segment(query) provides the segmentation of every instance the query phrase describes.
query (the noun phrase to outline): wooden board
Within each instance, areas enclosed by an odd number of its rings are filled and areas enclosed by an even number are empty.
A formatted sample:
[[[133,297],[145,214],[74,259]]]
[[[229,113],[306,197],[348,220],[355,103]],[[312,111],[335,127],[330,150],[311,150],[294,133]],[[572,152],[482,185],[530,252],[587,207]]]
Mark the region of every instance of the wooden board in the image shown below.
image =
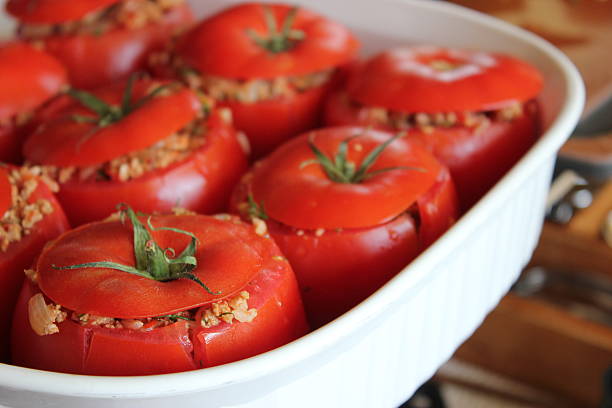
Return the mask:
[[[576,406],[595,407],[600,403],[602,395],[602,376],[606,369],[612,365],[612,328],[589,322],[567,314],[562,310],[543,302],[523,298],[510,294],[502,300],[500,304],[489,316],[473,336],[456,352],[455,357],[552,392],[574,401]]]

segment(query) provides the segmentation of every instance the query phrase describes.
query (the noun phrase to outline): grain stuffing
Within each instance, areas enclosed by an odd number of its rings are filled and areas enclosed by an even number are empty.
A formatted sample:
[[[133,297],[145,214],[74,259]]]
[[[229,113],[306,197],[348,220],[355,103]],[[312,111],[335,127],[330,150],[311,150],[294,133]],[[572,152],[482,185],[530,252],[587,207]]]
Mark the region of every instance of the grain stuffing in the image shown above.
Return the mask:
[[[181,320],[207,328],[215,327],[221,323],[233,324],[234,320],[238,322],[250,322],[257,317],[257,310],[248,306],[249,292],[241,291],[240,293],[228,300],[223,300],[201,308],[178,312],[174,314],[147,318],[122,319],[109,317],[99,316],[93,314],[72,312],[63,308],[59,305],[52,303],[47,304],[43,295],[39,292],[29,300],[29,319],[33,330],[40,336],[58,333],[60,329],[57,324],[62,322],[68,318],[73,322],[85,327],[98,327],[110,329],[126,329],[146,332],[171,325]],[[25,275],[32,276],[34,271],[28,270]],[[196,315],[200,315],[200,321],[196,323]]]
[[[324,85],[329,82],[335,72],[334,68],[297,76],[282,76],[266,79],[233,79],[203,74],[198,70],[190,66],[178,56],[173,54],[172,45],[165,50],[152,53],[149,57],[149,65],[153,67],[168,66],[177,78],[194,90],[200,92],[217,101],[234,101],[244,103],[254,103],[266,100],[296,95]]]
[[[186,159],[204,145],[206,131],[201,121],[196,121],[185,128],[145,149],[127,154],[94,166],[82,167],[31,166],[32,170],[54,181],[60,185],[69,181],[92,182],[114,181],[125,182],[141,177],[152,171],[160,170]]]
[[[25,236],[31,233],[35,225],[48,215],[54,212],[53,204],[45,199],[39,199],[35,200],[31,197],[38,187],[39,182],[34,173],[26,167],[13,169],[9,173],[8,177],[11,188],[11,205],[0,220],[0,251],[5,252],[11,243],[18,242]]]
[[[23,24],[18,27],[18,35],[22,38],[33,41],[39,40],[51,36],[64,36],[87,35],[98,36],[115,29],[124,29],[135,30],[160,21],[168,11],[183,4],[186,0],[125,0],[88,14],[81,19],[57,24]]]
[[[523,103],[514,103],[504,108],[497,110],[482,112],[466,112],[426,113],[422,112],[414,113],[410,113],[400,112],[379,107],[367,107],[354,102],[354,105],[360,109],[360,114],[370,122],[384,126],[389,126],[394,128],[403,130],[413,128],[417,128],[426,131],[431,130],[435,127],[449,128],[454,127],[480,128],[489,124],[493,121],[509,122],[523,115],[525,107]]]

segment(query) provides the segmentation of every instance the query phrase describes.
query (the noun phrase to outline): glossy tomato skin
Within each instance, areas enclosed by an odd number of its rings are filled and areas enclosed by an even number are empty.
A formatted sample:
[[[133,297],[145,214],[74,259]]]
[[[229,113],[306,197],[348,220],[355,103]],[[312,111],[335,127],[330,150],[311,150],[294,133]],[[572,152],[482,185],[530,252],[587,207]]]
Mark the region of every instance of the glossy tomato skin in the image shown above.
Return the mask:
[[[31,329],[28,317],[28,300],[41,291],[28,280],[22,288],[15,312],[12,331],[12,362],[22,366],[53,371],[77,374],[108,375],[135,375],[158,374],[198,369],[192,358],[193,347],[189,338],[187,325],[182,321],[147,333],[125,329],[111,329],[100,327],[93,328],[83,326],[70,320],[65,321],[59,325],[60,333],[40,337]]]
[[[24,124],[14,118],[19,115],[29,116],[39,106],[59,92],[67,83],[67,74],[65,69],[58,60],[49,54],[36,49],[25,43],[14,42],[0,45],[0,161],[15,163],[21,163],[21,146],[25,135]],[[23,61],[29,61],[25,65]]]
[[[284,51],[274,53],[255,43],[249,33],[249,29],[266,38],[270,32],[267,27],[264,5],[260,3],[245,3],[226,9],[200,23],[178,41],[177,51],[188,64],[205,74],[238,80],[251,79],[269,79],[280,76],[289,76],[304,75],[340,66],[351,60],[359,47],[358,41],[346,27],[303,8],[297,10],[291,29],[303,31],[305,38]],[[276,21],[277,27],[281,27],[292,7],[285,4],[267,4]]]
[[[131,73],[145,68],[146,56],[150,51],[163,45],[172,32],[193,22],[193,15],[187,5],[181,5],[172,9],[165,15],[160,23],[152,24],[136,29],[114,29],[99,36],[89,35],[61,36],[48,36],[42,40],[45,50],[59,59],[67,67],[71,84],[78,88],[93,88],[126,77]]]
[[[83,326],[69,319],[58,324],[59,333],[45,336],[36,336],[28,322],[28,300],[42,289],[29,281],[23,287],[15,314],[12,336],[12,349],[13,363],[34,368],[71,373],[99,375],[144,375],[183,371],[212,366],[252,356],[294,340],[308,331],[302,304],[293,272],[271,240],[254,234],[251,228],[234,218],[226,220],[216,220],[199,215],[176,224],[174,215],[169,225],[159,217],[153,217],[152,223],[157,226],[172,225],[178,226],[193,225],[192,231],[202,240],[201,252],[196,252],[199,266],[216,269],[218,261],[227,269],[216,276],[223,280],[244,279],[235,275],[245,271],[237,258],[254,255],[261,258],[255,263],[249,262],[247,283],[239,289],[249,292],[249,308],[257,308],[257,316],[250,322],[222,323],[211,328],[203,328],[199,324],[200,311],[196,316],[196,322],[190,323],[181,320],[168,326],[147,331]],[[142,278],[128,276],[125,281],[134,281],[137,285],[156,286],[161,290],[142,294],[140,290],[117,284],[116,279],[122,278],[111,271],[104,286],[115,285],[121,296],[147,296],[128,300],[133,304],[155,301],[160,292],[168,292],[172,303],[179,301],[184,288],[193,293],[202,292],[202,288],[186,281],[136,283]],[[183,237],[174,237],[167,232],[159,231],[154,238],[179,248],[178,241],[184,241]],[[205,270],[199,270],[210,286],[220,288],[218,280]],[[171,311],[159,303],[152,306],[158,314],[167,314]],[[38,263],[39,269],[43,258],[58,255],[57,246],[48,250]],[[114,225],[94,227],[96,236],[107,228],[118,228]],[[63,239],[75,234],[88,234],[82,229],[65,235]],[[114,306],[107,301],[104,305],[98,306],[111,310]],[[81,299],[81,303],[92,304],[91,299]],[[113,243],[103,242],[101,247],[111,247]],[[217,293],[216,300],[225,298]],[[78,279],[89,279],[86,274]],[[38,279],[41,284],[46,280]]]
[[[536,142],[541,129],[539,105],[535,99],[525,102],[524,114],[510,121],[492,121],[487,125],[477,129],[460,126],[446,128],[434,127],[429,131],[413,128],[408,130],[408,136],[420,142],[426,147],[443,163],[449,168],[456,186],[462,209],[467,210],[481,198],[529,149]],[[370,119],[365,110],[352,103],[346,92],[340,91],[332,94],[326,103],[325,112],[325,124],[335,126],[352,125],[372,126],[383,130],[394,131],[391,127],[382,125]]]
[[[0,125],[0,161],[14,163],[18,163],[22,161],[21,147],[22,143],[21,142],[22,138],[14,125],[10,124],[3,126]]]
[[[109,6],[121,0],[85,0],[67,1],[45,0],[38,0],[34,3],[30,0],[8,0],[6,4],[6,11],[23,22],[37,24],[52,24],[81,19],[87,14]]]
[[[176,53],[190,66],[197,69],[202,75],[209,75],[237,81],[248,80],[272,80],[279,77],[307,75],[322,71],[340,68],[352,60],[358,48],[358,42],[349,30],[337,23],[302,8],[298,10],[292,28],[304,32],[305,39],[286,51],[273,53],[256,44],[248,34],[252,30],[267,36],[263,4],[249,3],[227,9],[204,21],[188,33],[178,42]],[[306,90],[252,102],[244,102],[233,100],[219,102],[220,106],[229,107],[232,111],[237,128],[245,132],[250,142],[254,158],[262,157],[284,141],[320,124],[323,101],[336,81],[338,75],[333,75],[326,83]],[[291,7],[287,4],[268,5],[280,28]]]
[[[154,171],[127,182],[112,181],[96,182],[85,182],[71,181],[61,185],[58,198],[67,213],[72,226],[104,218],[116,210],[117,203],[126,203],[136,210],[148,213],[157,212],[167,212],[176,207],[186,208],[201,213],[213,213],[222,210],[226,205],[233,187],[247,168],[247,156],[237,138],[236,130],[216,112],[209,118],[205,144],[185,160],[171,165],[166,168]]]
[[[543,78],[537,69],[526,62],[508,55],[478,51],[430,46],[416,46],[388,50],[378,54],[356,66],[355,71],[347,80],[347,89],[351,98],[365,105],[375,106],[402,112],[414,113],[421,112],[429,113],[444,112],[486,111],[507,107],[510,103],[525,101],[536,97],[543,85]]]
[[[320,122],[323,103],[330,88],[329,86],[319,86],[299,94],[251,103],[244,103],[233,101],[227,101],[219,102],[218,105],[231,109],[236,128],[244,131],[249,139],[251,147],[251,155],[254,159],[261,158],[290,137],[300,134],[309,129],[316,127]]]
[[[296,273],[309,320],[313,327],[319,327],[329,322],[355,306],[374,292],[417,256],[421,249],[415,223],[411,216],[404,214],[389,222],[377,227],[336,231],[327,231],[321,236],[317,236],[315,231],[308,231],[298,236],[296,229],[272,221],[267,223],[271,235],[290,262]]]
[[[272,155],[255,165],[254,170],[243,178],[232,194],[231,210],[248,218],[244,205],[249,194],[268,211],[268,231],[295,270],[310,323],[315,327],[322,326],[355,306],[389,280],[452,225],[458,216],[458,205],[454,186],[447,170],[438,164],[422,147],[417,147],[411,142],[406,146],[389,144],[387,155],[381,155],[379,168],[390,167],[399,159],[421,167],[421,171],[406,176],[411,180],[388,174],[385,180],[370,179],[374,185],[363,184],[355,185],[345,184],[331,185],[319,199],[314,199],[317,190],[328,183],[318,172],[315,165],[306,173],[303,164],[308,158],[301,149],[299,138],[282,146]],[[324,216],[314,214],[306,220],[299,218],[285,218],[286,222],[279,222],[273,214],[275,207],[269,200],[274,198],[263,188],[255,188],[259,183],[269,183],[286,202],[305,201],[307,206],[337,213]],[[343,140],[362,133],[364,129],[350,128],[335,128],[316,131],[314,139],[319,148],[329,154],[335,150],[334,143],[328,144],[331,139]],[[408,195],[415,197],[404,203],[405,207],[389,219],[381,213],[379,218],[367,219],[375,212],[372,207],[382,200],[402,200]],[[361,141],[358,135],[351,143],[360,142],[360,147],[354,159],[356,163],[374,147],[391,137],[390,133],[372,132]],[[408,189],[399,190],[398,195],[384,195],[383,191],[401,187],[407,183],[416,189],[410,193]],[[350,222],[355,224],[343,229],[338,223],[332,228],[330,222]],[[291,220],[298,222],[313,222],[298,227],[290,225]],[[285,186],[301,186],[302,195]],[[410,152],[420,159],[407,159],[401,156]],[[315,188],[308,193],[304,180],[308,184],[314,182]],[[342,198],[342,193],[358,194],[347,200]],[[281,179],[271,177],[269,171],[283,175]],[[322,204],[326,199],[336,205],[329,207]],[[388,187],[378,191],[379,184]],[[328,223],[324,229],[318,222]],[[349,144],[349,151],[356,146]],[[367,225],[359,226],[365,220]]]
[[[33,230],[19,241],[10,244],[5,252],[0,252],[0,291],[0,362],[6,361],[8,354],[8,344],[10,325],[14,307],[24,278],[24,269],[31,267],[34,260],[47,242],[55,238],[68,229],[68,222],[61,207],[51,192],[44,183],[39,181],[38,187],[29,199],[33,202],[40,199],[48,200],[53,208],[53,212],[47,215],[34,226]]]
[[[507,121],[489,117],[481,125],[469,127],[460,123],[449,127],[429,126],[425,129],[414,126],[408,130],[408,135],[424,144],[443,163],[449,168],[458,190],[462,209],[468,210],[534,143],[539,133],[539,113],[535,98],[542,88],[543,80],[537,69],[526,62],[511,56],[487,52],[430,46],[417,46],[387,50],[353,66],[346,82],[345,91],[338,91],[327,100],[324,117],[327,125],[354,125],[371,126],[388,130],[398,130],[369,117],[368,107],[410,114],[454,113],[460,116],[467,112],[484,113],[523,103],[524,112]]]

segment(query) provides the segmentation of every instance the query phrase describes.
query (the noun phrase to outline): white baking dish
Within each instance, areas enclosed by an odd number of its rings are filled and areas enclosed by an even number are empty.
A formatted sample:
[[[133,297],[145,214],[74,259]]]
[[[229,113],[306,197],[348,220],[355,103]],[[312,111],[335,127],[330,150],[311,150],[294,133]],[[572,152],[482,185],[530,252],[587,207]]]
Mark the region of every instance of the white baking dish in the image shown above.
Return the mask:
[[[13,407],[199,407],[395,407],[409,397],[453,352],[472,332],[508,289],[530,257],[542,224],[544,203],[556,152],[575,126],[583,105],[584,93],[581,80],[575,68],[559,51],[535,36],[489,17],[441,2],[418,0],[302,0],[296,1],[349,25],[356,30],[368,53],[404,43],[425,43],[467,47],[504,52],[524,58],[538,67],[545,76],[545,88],[540,99],[544,109],[545,134],[525,157],[467,214],[443,237],[385,286],[364,302],[332,323],[288,345],[256,357],[223,366],[190,372],[146,377],[88,377],[45,372],[0,364],[0,404]],[[192,2],[202,15],[237,1],[205,2],[201,0]]]

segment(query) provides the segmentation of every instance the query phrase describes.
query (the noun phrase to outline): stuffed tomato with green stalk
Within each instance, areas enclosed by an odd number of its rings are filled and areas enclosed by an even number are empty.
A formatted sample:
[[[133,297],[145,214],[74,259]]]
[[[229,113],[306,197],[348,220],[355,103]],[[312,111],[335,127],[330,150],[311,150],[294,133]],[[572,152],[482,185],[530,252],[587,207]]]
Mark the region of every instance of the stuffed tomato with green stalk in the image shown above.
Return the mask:
[[[363,125],[388,130],[406,130],[409,137],[421,142],[443,163],[448,167],[456,184],[463,210],[469,209],[533,144],[539,135],[539,109],[535,98],[541,90],[543,81],[539,72],[526,62],[510,56],[487,52],[428,46],[393,49],[383,52],[355,66],[347,77],[346,89],[333,94],[326,104],[325,117],[327,125]]]
[[[0,287],[0,362],[6,362],[8,357],[10,326],[14,308],[24,277],[24,269],[29,268],[32,262],[48,241],[55,238],[69,228],[66,216],[47,185],[29,169],[6,165],[0,165],[0,278],[2,283]]]
[[[0,161],[19,163],[21,159],[21,149],[27,126],[35,110],[46,101],[58,94],[67,83],[66,69],[52,56],[25,43],[14,42],[10,43],[0,44]]]
[[[233,186],[247,167],[246,154],[231,123],[229,111],[206,109],[192,91],[176,84],[148,79],[138,79],[133,75],[130,79],[90,92],[73,89],[40,112],[37,119],[41,123],[24,144],[24,158],[30,164],[58,182],[58,197],[73,225],[102,219],[114,211],[118,203],[127,203],[137,210],[151,213],[157,211],[166,212],[177,206],[204,213],[213,213],[224,208]]]
[[[261,157],[289,138],[318,125],[322,102],[335,81],[338,69],[353,59],[359,43],[345,27],[307,10],[280,4],[265,4],[249,3],[227,9],[205,20],[177,40],[177,44],[168,53],[152,58],[153,70],[176,77],[214,98],[219,105],[232,109],[236,127],[246,133],[251,143],[254,157]]]
[[[296,281],[290,265],[270,238],[257,233],[253,227],[230,215],[212,217],[183,212],[172,215],[138,216],[129,208],[122,208],[119,216],[82,226],[66,233],[45,247],[29,274],[30,278],[22,289],[14,317],[12,337],[12,359],[15,364],[33,368],[70,373],[98,375],[140,375],[176,372],[219,365],[256,355],[292,341],[308,331]]]
[[[37,44],[62,61],[67,68],[72,86],[90,88],[126,77],[131,73],[144,67],[147,55],[150,51],[163,45],[173,33],[181,30],[193,22],[191,10],[183,0],[40,0],[9,0],[6,4],[6,11],[19,20],[17,34],[20,39]]]
[[[231,209],[269,232],[293,267],[299,283],[309,320],[314,327],[327,323],[363,300],[397,273],[453,224],[458,212],[455,190],[447,170],[425,149],[402,135],[356,127],[339,127],[312,131],[287,142],[253,167],[252,171],[244,176],[232,196]]]

